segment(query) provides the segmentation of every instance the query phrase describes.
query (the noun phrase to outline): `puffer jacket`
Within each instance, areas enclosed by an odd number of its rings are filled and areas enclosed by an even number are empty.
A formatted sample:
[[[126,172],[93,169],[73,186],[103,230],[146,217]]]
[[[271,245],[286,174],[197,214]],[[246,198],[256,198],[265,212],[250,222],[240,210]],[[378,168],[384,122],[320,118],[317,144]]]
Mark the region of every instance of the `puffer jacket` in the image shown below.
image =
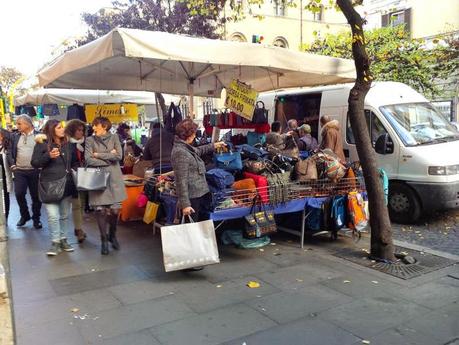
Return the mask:
[[[171,163],[174,171],[176,188],[179,206],[182,209],[186,207],[191,206],[190,199],[198,198],[209,192],[208,185],[205,176],[206,171],[205,164],[201,157],[202,156],[214,151],[214,144],[209,144],[198,147],[193,147],[182,140],[176,137],[174,141],[174,144],[171,155]]]

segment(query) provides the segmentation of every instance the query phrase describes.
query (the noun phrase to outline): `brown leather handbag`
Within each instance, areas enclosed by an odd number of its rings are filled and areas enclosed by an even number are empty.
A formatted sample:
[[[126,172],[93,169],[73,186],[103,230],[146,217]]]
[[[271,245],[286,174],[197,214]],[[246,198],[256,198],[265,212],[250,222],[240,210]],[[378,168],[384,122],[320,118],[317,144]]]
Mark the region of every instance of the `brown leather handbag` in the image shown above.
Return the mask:
[[[304,160],[300,160],[296,163],[295,168],[296,175],[298,181],[303,182],[313,180],[317,180],[318,176],[316,162],[313,158],[312,159],[311,157]]]

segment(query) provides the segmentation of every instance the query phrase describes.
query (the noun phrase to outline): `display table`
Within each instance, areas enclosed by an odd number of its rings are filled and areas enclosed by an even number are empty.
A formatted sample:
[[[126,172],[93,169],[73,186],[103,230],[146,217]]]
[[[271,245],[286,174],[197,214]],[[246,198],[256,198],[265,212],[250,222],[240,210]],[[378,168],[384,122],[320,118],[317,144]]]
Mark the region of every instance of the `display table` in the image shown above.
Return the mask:
[[[127,221],[138,220],[142,219],[144,214],[145,209],[137,207],[137,200],[138,196],[142,193],[144,186],[144,180],[134,175],[123,175],[123,179],[125,186],[127,197],[127,199],[122,202],[122,207],[120,211],[120,219],[125,222]]]
[[[278,226],[278,230],[290,233],[296,236],[300,237],[300,244],[303,249],[306,229],[305,226],[305,221],[308,215],[305,211],[310,202],[320,203],[327,199],[326,197],[306,197],[281,203],[274,206],[265,206],[266,210],[272,210],[274,214],[278,215],[283,214],[297,212],[302,212],[301,219],[302,219],[300,231],[281,226]],[[240,219],[250,214],[250,207],[235,207],[222,210],[216,210],[210,214],[211,220],[221,222],[233,219]],[[176,202],[176,197],[169,195],[161,195],[161,201],[174,205]],[[154,225],[154,233],[156,227],[162,226],[156,222]]]

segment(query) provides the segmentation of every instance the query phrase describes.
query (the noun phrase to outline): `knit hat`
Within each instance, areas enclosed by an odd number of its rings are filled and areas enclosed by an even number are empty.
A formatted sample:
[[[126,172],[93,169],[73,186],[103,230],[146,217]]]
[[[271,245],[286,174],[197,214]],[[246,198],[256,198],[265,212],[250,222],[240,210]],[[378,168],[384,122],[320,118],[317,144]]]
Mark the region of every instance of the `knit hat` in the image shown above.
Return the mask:
[[[306,124],[304,124],[298,128],[300,129],[298,130],[301,130],[308,134],[311,133],[311,129],[310,125]]]

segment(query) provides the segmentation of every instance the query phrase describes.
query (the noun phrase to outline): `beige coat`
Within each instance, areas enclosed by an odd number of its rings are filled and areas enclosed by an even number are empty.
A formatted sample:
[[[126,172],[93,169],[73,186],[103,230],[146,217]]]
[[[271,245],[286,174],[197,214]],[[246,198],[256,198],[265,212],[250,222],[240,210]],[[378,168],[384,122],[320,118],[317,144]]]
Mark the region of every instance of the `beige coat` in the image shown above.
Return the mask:
[[[322,149],[330,149],[339,157],[342,162],[346,162],[343,147],[343,143],[340,128],[339,122],[336,120],[332,120],[327,123],[322,127],[321,134],[322,139],[320,147]]]

